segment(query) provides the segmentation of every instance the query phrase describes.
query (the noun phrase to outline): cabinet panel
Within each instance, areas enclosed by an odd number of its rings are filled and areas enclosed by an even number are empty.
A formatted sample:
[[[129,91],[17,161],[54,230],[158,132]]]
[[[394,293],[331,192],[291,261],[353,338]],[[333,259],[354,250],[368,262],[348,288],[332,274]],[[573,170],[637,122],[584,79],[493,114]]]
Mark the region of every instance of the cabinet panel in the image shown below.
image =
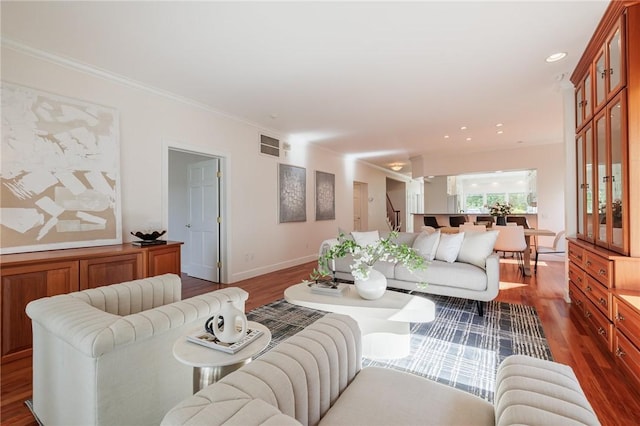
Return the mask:
[[[31,321],[25,313],[26,305],[31,301],[39,298],[66,293],[78,290],[78,262],[55,262],[57,263],[42,264],[27,266],[2,268],[2,288],[0,294],[0,303],[2,307],[1,324],[2,335],[1,350],[2,363],[10,361],[30,354],[32,336]]]
[[[586,252],[584,266],[587,273],[599,281],[605,286],[610,288],[613,287],[612,273],[611,268],[610,261],[595,254],[590,252]]]
[[[618,330],[616,330],[615,337],[615,349],[614,354],[618,363],[624,367],[639,383],[640,381],[640,350]]]
[[[591,277],[587,275],[584,287],[585,295],[610,321],[612,317],[611,305],[612,305],[611,299],[612,297],[607,288]]]
[[[584,251],[584,249],[575,244],[571,242],[569,242],[568,249],[568,254],[569,260],[576,264],[576,265],[581,266],[583,265]]]
[[[630,307],[625,304],[616,298],[614,298],[614,323],[616,327],[624,332],[628,337],[635,336],[640,337],[640,315]]]
[[[597,307],[587,300],[584,304],[584,315],[587,320],[587,324],[594,334],[605,347],[611,352],[613,347],[613,325],[600,311]]]
[[[82,290],[107,285],[129,281],[146,277],[143,252],[141,252],[119,255],[98,257],[90,259],[85,259],[80,261],[80,287]]]
[[[181,246],[177,245],[177,246],[166,247],[155,249],[150,249],[148,253],[148,272],[149,276],[161,275],[168,273],[173,273],[179,275],[181,274]]]

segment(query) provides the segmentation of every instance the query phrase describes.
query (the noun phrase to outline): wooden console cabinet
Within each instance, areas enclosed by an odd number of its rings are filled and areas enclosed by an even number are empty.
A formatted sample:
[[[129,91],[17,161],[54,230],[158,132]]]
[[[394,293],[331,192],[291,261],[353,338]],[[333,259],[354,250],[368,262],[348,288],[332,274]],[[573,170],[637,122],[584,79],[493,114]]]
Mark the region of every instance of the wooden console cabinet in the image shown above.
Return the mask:
[[[180,259],[181,242],[169,242],[165,245],[138,247],[129,244],[4,255],[0,256],[0,273],[1,279],[0,302],[0,329],[2,333],[0,358],[2,364],[31,355],[32,336],[31,322],[25,312],[26,305],[31,301],[39,298],[168,273],[181,274]]]
[[[569,239],[568,249],[569,269],[569,295],[572,301],[572,311],[600,343],[610,351],[621,368],[640,382],[640,1],[611,1],[571,78],[576,88],[575,96],[576,108],[577,235]]]

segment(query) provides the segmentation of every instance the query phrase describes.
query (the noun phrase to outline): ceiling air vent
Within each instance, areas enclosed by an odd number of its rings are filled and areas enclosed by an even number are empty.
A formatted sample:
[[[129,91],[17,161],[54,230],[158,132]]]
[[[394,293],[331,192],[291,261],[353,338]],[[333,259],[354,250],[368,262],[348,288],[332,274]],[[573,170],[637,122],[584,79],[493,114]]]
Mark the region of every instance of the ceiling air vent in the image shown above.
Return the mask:
[[[260,146],[260,152],[263,154],[278,157],[280,156],[280,143],[278,139],[272,138],[268,136],[261,135]]]

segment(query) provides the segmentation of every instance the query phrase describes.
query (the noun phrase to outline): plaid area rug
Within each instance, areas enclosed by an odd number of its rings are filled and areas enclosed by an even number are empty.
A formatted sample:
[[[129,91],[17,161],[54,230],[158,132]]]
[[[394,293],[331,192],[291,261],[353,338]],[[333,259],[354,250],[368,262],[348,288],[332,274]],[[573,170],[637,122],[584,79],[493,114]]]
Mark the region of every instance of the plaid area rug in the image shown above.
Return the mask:
[[[484,317],[478,317],[475,304],[465,300],[440,296],[416,294],[433,300],[436,305],[436,318],[432,323],[411,324],[411,351],[409,356],[395,360],[375,359],[363,359],[363,366],[376,366],[396,369],[416,374],[471,393],[493,403],[497,367],[508,355],[523,354],[552,361],[552,356],[535,308],[528,306],[493,301],[486,303]],[[263,353],[326,314],[327,312],[296,306],[283,300],[279,300],[255,309],[246,314],[249,320],[259,322],[268,327],[272,334],[272,341]]]

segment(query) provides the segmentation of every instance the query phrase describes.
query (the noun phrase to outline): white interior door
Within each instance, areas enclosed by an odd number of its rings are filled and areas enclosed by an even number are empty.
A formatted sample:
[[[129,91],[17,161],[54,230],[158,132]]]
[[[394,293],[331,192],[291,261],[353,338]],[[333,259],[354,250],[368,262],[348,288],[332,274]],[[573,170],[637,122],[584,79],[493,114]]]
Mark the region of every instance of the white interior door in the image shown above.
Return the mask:
[[[219,179],[218,175],[220,164],[220,159],[213,159],[191,164],[188,169],[189,183],[189,222],[187,223],[188,233],[189,256],[190,262],[188,270],[189,275],[210,281],[219,282],[220,278],[219,259],[220,225],[219,220],[220,214]]]

